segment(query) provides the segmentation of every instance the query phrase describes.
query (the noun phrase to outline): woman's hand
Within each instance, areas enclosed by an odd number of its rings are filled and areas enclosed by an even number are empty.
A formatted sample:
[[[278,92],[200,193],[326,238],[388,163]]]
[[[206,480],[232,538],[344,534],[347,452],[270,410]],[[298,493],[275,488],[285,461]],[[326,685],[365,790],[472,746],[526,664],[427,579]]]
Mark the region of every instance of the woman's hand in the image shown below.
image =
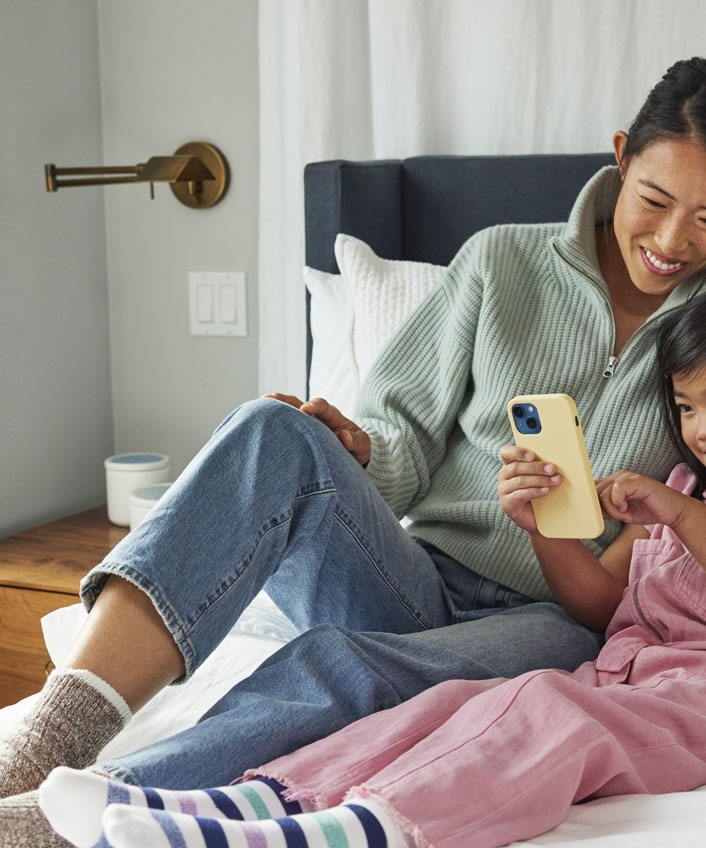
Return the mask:
[[[318,419],[334,433],[345,448],[364,466],[369,462],[371,454],[371,444],[370,437],[357,424],[346,417],[335,407],[322,398],[314,398],[308,401],[303,401],[296,396],[280,393],[269,393],[263,396],[275,399],[293,406],[301,411]]]
[[[501,450],[502,467],[498,473],[498,493],[502,509],[519,527],[531,533],[537,532],[537,525],[531,505],[531,501],[545,496],[562,481],[561,475],[557,474],[555,466],[541,461],[531,452],[513,445],[506,445]]]

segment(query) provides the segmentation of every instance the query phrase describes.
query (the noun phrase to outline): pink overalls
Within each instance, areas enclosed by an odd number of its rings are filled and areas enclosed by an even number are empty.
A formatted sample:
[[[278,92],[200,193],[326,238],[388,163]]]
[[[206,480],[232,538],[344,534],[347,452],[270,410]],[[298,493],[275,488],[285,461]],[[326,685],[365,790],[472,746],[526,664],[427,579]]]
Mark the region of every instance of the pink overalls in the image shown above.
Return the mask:
[[[669,528],[655,526],[649,539],[635,542],[629,584],[606,634],[607,640],[595,663],[586,663],[572,674],[554,670],[533,671],[510,680],[452,681],[441,684],[398,706],[365,718],[335,734],[257,769],[253,774],[267,774],[290,786],[292,798],[308,797],[323,809],[357,797],[370,796],[385,804],[420,845],[441,848],[487,848],[534,836],[560,824],[572,803],[596,797],[627,793],[662,793],[687,790],[706,783],[706,573]],[[685,465],[676,467],[667,484],[689,493],[696,481]]]

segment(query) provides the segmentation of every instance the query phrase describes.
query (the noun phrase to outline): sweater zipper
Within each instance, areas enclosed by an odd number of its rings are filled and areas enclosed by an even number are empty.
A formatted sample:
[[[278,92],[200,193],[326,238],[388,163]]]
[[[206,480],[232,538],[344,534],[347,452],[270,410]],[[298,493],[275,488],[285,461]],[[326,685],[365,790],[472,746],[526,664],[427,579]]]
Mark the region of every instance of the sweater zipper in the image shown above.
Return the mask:
[[[618,364],[620,361],[620,357],[611,354],[601,376],[607,379],[609,379],[613,377]],[[651,321],[653,316],[651,314],[642,325],[630,335],[623,346],[623,351],[627,348],[637,334]],[[663,314],[668,314],[672,311],[678,308],[678,306],[673,306]]]
[[[560,257],[565,262],[575,271],[586,279],[599,293],[605,301],[610,311],[612,312],[609,298],[590,273],[589,273],[572,258],[565,254],[559,242],[556,239],[552,241],[552,246],[554,250]],[[603,379],[609,379],[613,377],[616,369],[620,361],[620,357],[614,355],[610,355],[602,373]],[[643,329],[652,318],[651,315],[640,328],[633,332],[623,346],[623,350],[627,347],[638,332]],[[675,309],[679,308],[679,305],[675,305],[664,314],[667,314]]]
[[[598,285],[592,274],[587,272],[584,268],[571,257],[565,254],[559,241],[555,239],[552,242],[552,247],[562,260],[572,268],[577,273],[589,282],[591,286],[595,289],[604,300],[609,311],[612,316],[612,312],[610,300],[606,293],[600,285]],[[606,364],[602,372],[602,378],[609,379],[613,377],[620,358],[614,355],[610,355]],[[613,346],[615,341],[613,330]],[[634,337],[634,332],[630,338]]]
[[[620,356],[611,355],[608,359],[607,363],[602,373],[603,378],[608,379],[612,378],[620,361]],[[639,331],[640,332],[652,319],[652,314],[646,319],[645,323],[632,333],[623,346],[623,351],[627,348]],[[669,309],[666,314],[673,310]],[[673,307],[674,310],[679,307]]]
[[[609,378],[613,377],[615,369],[619,361],[619,357],[612,355],[609,358],[602,375],[605,378]]]

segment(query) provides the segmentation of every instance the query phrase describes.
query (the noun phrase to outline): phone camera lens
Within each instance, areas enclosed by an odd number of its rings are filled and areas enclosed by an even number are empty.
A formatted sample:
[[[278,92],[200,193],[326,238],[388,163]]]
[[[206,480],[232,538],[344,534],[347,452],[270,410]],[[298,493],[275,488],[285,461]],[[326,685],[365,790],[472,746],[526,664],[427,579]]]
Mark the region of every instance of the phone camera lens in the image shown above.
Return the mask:
[[[526,422],[528,427],[529,428],[533,430],[537,430],[538,424],[537,419],[533,417],[529,417]]]
[[[513,408],[513,414],[515,418],[522,418],[524,415],[524,411],[523,407],[519,405],[515,405]]]

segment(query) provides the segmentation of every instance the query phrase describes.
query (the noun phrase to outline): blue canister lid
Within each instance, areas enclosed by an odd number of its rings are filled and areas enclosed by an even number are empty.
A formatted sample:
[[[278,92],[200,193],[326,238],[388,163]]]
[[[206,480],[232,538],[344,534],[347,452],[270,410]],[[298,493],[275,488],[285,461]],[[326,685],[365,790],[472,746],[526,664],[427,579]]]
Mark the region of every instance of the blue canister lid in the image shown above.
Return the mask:
[[[169,457],[163,454],[144,452],[137,453],[127,453],[115,455],[107,458],[104,462],[106,469],[111,469],[115,471],[148,471],[157,470],[165,468],[169,465]]]

